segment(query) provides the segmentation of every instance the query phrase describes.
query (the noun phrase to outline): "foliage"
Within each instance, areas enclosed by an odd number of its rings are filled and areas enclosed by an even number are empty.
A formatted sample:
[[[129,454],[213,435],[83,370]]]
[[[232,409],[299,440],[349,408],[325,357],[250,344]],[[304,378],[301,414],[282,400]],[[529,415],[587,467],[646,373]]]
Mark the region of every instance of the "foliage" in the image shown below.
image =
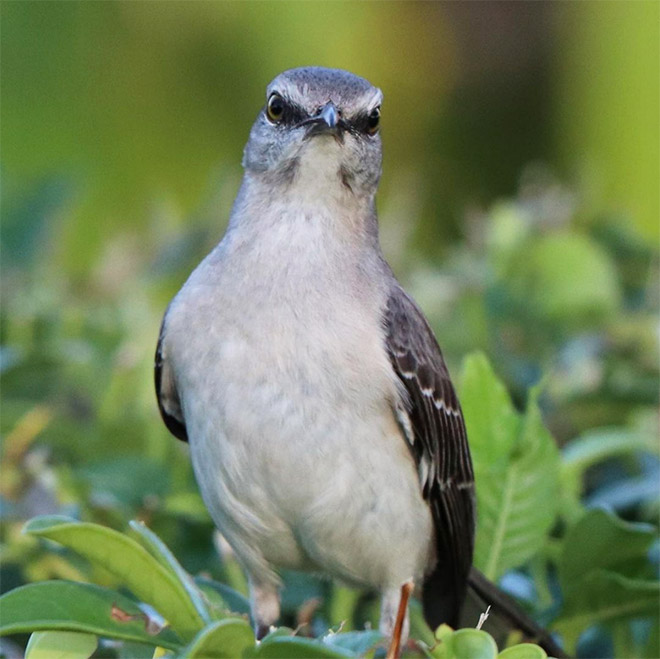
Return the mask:
[[[658,513],[657,402],[657,350],[653,333],[655,252],[619,230],[605,236],[573,227],[571,205],[560,221],[548,211],[569,193],[537,171],[534,196],[523,186],[517,198],[495,205],[481,221],[485,242],[456,245],[440,278],[419,262],[409,264],[408,285],[430,316],[451,365],[467,346],[481,346],[488,355],[476,353],[465,358],[458,383],[473,453],[478,486],[477,566],[516,596],[543,623],[559,633],[571,653],[656,655],[657,545],[653,544]],[[245,615],[245,576],[223,542],[212,543],[213,530],[191,474],[186,447],[165,435],[153,399],[151,357],[161,313],[171,293],[206,246],[197,239],[157,232],[141,252],[142,265],[128,259],[134,275],[130,286],[110,268],[83,290],[57,272],[56,260],[39,251],[21,267],[12,262],[5,267],[2,335],[3,403],[2,517],[3,588],[63,585],[81,604],[128,587],[129,600],[114,598],[130,616],[144,615],[137,603],[150,601],[151,582],[160,584],[156,611],[167,620],[184,645],[196,642],[202,647],[228,632],[205,617],[204,601]],[[377,624],[375,598],[310,577],[285,573],[283,623],[327,644],[328,628],[346,621],[336,640],[341,648],[367,623]],[[61,622],[86,613],[77,632],[124,640],[102,652],[131,655],[145,638],[145,623],[123,621],[124,637],[95,626],[92,603],[82,609],[60,610]],[[434,638],[414,608],[412,637],[433,648]],[[544,248],[530,249],[545,242],[556,253],[572,250],[564,269],[555,267]],[[26,518],[57,514],[83,520],[68,527],[43,516],[20,533]],[[94,554],[88,538],[95,523],[105,525],[99,555]],[[35,538],[59,539],[67,535],[66,550],[47,551]],[[156,532],[134,523],[131,538],[120,532],[129,518],[140,519]],[[598,262],[599,281],[592,281],[579,265]],[[33,647],[49,647],[61,637],[37,636]],[[286,654],[290,639],[278,640],[268,652]],[[554,301],[537,296],[538,280],[544,282]],[[53,621],[49,630],[60,634],[73,629]],[[32,618],[21,629],[37,629]],[[176,649],[166,638],[160,647]],[[566,310],[560,301],[570,295]]]
[[[247,617],[232,613],[226,599],[210,600],[176,561],[162,542],[141,526],[133,525],[137,540],[95,524],[77,522],[63,517],[43,517],[32,520],[25,528],[26,533],[51,539],[75,550],[117,577],[118,583],[128,588],[132,595],[142,594],[138,601],[126,597],[117,590],[66,580],[45,581],[20,587],[0,597],[3,612],[0,633],[33,632],[26,654],[31,659],[51,653],[66,652],[85,658],[93,654],[97,646],[97,637],[141,643],[148,646],[159,656],[237,658],[351,657],[370,656],[386,642],[380,633],[373,631],[351,632],[329,631],[316,640],[299,636],[292,630],[283,628],[273,631],[257,645]],[[467,629],[454,631],[443,625],[430,648],[421,641],[405,656],[427,656],[450,659],[467,656],[500,657],[494,640],[486,632]],[[526,644],[510,647],[505,657],[546,657],[545,653],[535,646]],[[171,592],[173,588],[179,591],[178,607],[172,607]],[[155,566],[165,566],[168,570],[157,572]],[[158,612],[170,612],[166,620]],[[188,611],[195,611],[192,622]],[[235,600],[242,596],[232,593]],[[528,648],[535,648],[530,656]]]
[[[345,3],[340,12],[325,3],[190,3],[174,1],[157,8],[139,3],[4,3],[2,7],[3,187],[4,224],[13,232],[20,233],[23,205],[33,202],[32,188],[41,188],[37,204],[48,216],[38,236],[51,242],[60,259],[60,267],[84,280],[90,268],[102,260],[109,243],[126,232],[145,242],[155,213],[164,212],[169,230],[195,222],[202,229],[208,211],[216,224],[224,221],[236,187],[241,150],[269,79],[288,67],[313,64],[343,67],[366,76],[383,89],[386,148],[384,190],[402,210],[396,213],[397,227],[412,231],[417,246],[436,256],[463,225],[460,210],[465,203],[509,194],[521,169],[531,160],[552,161],[561,171],[576,172],[597,189],[586,194],[590,223],[604,223],[612,209],[625,209],[626,222],[651,241],[658,236],[658,5],[651,0],[609,4],[606,9],[592,3],[537,5],[516,13],[493,7],[463,9],[451,3]],[[66,199],[67,213],[54,214],[53,202],[61,195]],[[25,246],[14,239],[10,247],[19,251]],[[36,212],[29,221],[39,223],[43,214]]]
[[[659,491],[658,409],[657,88],[658,3],[538,4],[510,13],[503,4],[344,4],[340,13],[320,3],[166,3],[11,3],[2,4],[2,177],[0,359],[2,391],[0,488],[2,623],[13,635],[0,640],[0,651],[12,652],[29,641],[30,656],[45,656],[65,646],[70,656],[96,656],[151,657],[155,645],[171,653],[212,653],[211,648],[252,648],[244,574],[228,547],[216,536],[193,479],[186,447],[170,438],[160,422],[153,395],[152,358],[162,312],[190,271],[219,239],[238,185],[240,152],[270,76],[291,65],[317,63],[354,69],[384,88],[384,176],[378,203],[385,255],[430,319],[461,393],[478,480],[477,564],[579,656],[659,656],[657,613]],[[375,597],[304,575],[284,573],[283,624],[258,651],[268,657],[296,653],[370,654],[379,642]],[[493,654],[492,639],[480,629],[431,631],[412,603],[412,636],[433,655],[449,657],[468,645]],[[504,657],[540,656],[537,647],[520,645],[500,652]]]
[[[581,480],[592,461],[585,459],[594,443],[592,435],[572,443],[567,452],[569,460],[562,462],[554,441],[541,420],[538,404],[539,389],[532,391],[524,415],[516,412],[502,383],[483,354],[473,354],[465,360],[461,382],[462,398],[474,455],[479,516],[475,564],[494,580],[515,568],[528,564],[535,588],[548,592],[553,585],[561,588],[561,603],[556,603],[550,621],[570,652],[575,652],[580,635],[592,625],[605,626],[634,646],[637,656],[653,656],[655,639],[649,627],[660,615],[657,570],[649,561],[649,552],[657,533],[649,524],[625,522],[607,511],[563,508],[558,489],[561,470],[570,472],[570,481]],[[96,647],[95,637],[142,643],[174,656],[261,657],[317,657],[370,656],[383,639],[375,632],[323,632],[314,640],[280,627],[257,646],[245,613],[247,604],[239,592],[208,579],[195,582],[161,540],[141,523],[131,523],[131,536],[100,525],[60,516],[41,516],[25,525],[26,534],[57,542],[89,562],[80,566],[81,574],[109,583],[109,587],[66,580],[44,581],[20,587],[2,596],[2,633],[36,632],[31,644],[36,657],[40,648],[68,648],[71,631],[80,634],[73,645],[89,656]],[[449,630],[443,627],[434,635],[424,629],[404,656],[431,656],[443,659],[468,656],[499,657],[494,638],[476,629]],[[544,657],[543,651],[532,645],[513,646],[502,652],[505,657]],[[599,446],[598,461],[622,451],[621,442]],[[424,624],[413,616],[413,634]],[[130,598],[118,591],[118,586],[129,590]],[[644,621],[641,633],[635,626]]]
[[[524,415],[517,414],[503,385],[497,379],[484,355],[474,355],[466,359],[462,379],[462,401],[470,444],[474,457],[475,479],[477,483],[478,529],[475,552],[475,562],[489,579],[496,580],[511,568],[524,564],[542,548],[558,513],[559,456],[553,439],[543,424],[537,402],[538,391],[532,392]]]

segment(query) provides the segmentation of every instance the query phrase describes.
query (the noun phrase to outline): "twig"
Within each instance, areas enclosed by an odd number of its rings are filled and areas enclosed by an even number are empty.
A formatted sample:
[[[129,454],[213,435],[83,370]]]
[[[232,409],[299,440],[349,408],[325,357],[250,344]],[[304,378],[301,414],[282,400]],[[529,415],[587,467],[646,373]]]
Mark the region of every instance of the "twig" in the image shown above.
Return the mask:
[[[476,630],[481,630],[482,627],[488,618],[491,607],[489,604],[485,612],[480,614],[479,620],[476,626]]]

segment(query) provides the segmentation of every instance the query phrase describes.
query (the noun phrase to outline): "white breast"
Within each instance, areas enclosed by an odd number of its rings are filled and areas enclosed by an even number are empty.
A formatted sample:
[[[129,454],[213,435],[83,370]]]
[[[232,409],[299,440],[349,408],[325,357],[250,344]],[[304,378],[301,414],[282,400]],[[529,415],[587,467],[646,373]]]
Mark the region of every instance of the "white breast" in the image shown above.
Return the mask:
[[[408,577],[418,577],[430,559],[432,528],[431,513],[422,498],[414,464],[391,409],[397,398],[397,382],[384,347],[381,316],[386,294],[369,281],[368,269],[329,227],[335,219],[272,207],[273,223],[260,233],[232,234],[200,265],[175,300],[168,315],[166,340],[182,402],[196,476],[206,503],[217,524],[250,572],[267,578],[277,566],[318,569],[344,579],[373,586],[397,585]]]

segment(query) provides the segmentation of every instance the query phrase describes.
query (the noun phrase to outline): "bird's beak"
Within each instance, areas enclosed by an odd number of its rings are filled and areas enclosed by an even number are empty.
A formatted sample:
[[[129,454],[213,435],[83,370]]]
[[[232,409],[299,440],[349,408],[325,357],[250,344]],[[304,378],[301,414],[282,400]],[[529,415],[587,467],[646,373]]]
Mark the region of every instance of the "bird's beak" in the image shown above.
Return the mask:
[[[307,125],[308,129],[306,137],[309,137],[321,134],[330,134],[341,142],[343,137],[342,133],[345,125],[336,106],[332,101],[328,101],[314,116],[304,121],[301,125]]]
[[[325,123],[329,130],[333,130],[337,127],[338,123],[339,115],[336,107],[332,101],[330,101],[324,105],[321,110],[317,116],[319,120]]]

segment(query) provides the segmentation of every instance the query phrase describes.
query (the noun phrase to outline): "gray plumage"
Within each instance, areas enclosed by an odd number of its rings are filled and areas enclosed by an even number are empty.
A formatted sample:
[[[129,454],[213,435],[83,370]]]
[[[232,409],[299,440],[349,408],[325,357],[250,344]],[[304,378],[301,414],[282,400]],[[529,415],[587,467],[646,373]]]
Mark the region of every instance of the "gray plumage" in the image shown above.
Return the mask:
[[[374,200],[381,170],[381,140],[376,126],[383,94],[364,79],[338,69],[304,68],[284,72],[267,87],[267,103],[256,119],[243,158],[245,174],[224,239],[196,269],[166,310],[156,355],[156,385],[160,409],[168,428],[179,438],[189,441],[194,470],[207,508],[249,575],[253,618],[261,633],[279,617],[279,567],[317,571],[382,593],[381,629],[391,634],[402,582],[412,578],[423,585],[424,610],[430,623],[456,622],[473,556],[474,504],[472,466],[460,407],[435,338],[418,307],[400,287],[380,253]]]

